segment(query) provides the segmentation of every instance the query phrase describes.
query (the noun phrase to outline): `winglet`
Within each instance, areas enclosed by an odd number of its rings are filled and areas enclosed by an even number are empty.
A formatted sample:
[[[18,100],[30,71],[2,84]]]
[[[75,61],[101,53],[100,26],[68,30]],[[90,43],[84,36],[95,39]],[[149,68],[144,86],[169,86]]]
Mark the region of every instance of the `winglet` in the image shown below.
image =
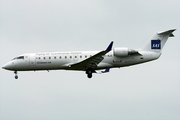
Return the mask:
[[[105,73],[110,72],[110,68],[106,68],[108,69],[105,69],[105,71],[100,71],[103,73]]]
[[[110,72],[110,68],[108,68],[103,71],[94,71],[98,74],[100,74]]]
[[[105,72],[109,72],[111,70],[109,68],[104,71]]]
[[[105,51],[111,51],[113,44],[113,40],[109,45]]]

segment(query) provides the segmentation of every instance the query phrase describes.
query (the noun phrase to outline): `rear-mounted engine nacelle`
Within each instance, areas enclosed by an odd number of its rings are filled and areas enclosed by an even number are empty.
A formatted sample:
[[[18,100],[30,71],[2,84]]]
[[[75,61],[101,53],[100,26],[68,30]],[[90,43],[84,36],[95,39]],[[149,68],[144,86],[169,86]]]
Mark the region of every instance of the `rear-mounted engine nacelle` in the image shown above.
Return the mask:
[[[138,51],[131,49],[125,48],[127,47],[123,47],[121,48],[114,48],[113,50],[114,56],[120,57],[124,57],[130,55],[137,54],[138,52]]]

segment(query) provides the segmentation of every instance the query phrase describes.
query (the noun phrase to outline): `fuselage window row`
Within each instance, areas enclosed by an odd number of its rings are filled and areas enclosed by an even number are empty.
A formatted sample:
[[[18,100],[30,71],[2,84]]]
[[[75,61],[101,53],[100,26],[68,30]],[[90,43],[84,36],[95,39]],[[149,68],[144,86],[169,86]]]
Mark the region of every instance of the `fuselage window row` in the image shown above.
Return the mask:
[[[20,56],[15,58],[13,59],[24,59],[24,56]],[[35,58],[40,60],[41,58],[41,57],[37,57]],[[83,58],[82,54],[81,56],[80,54],[79,58]],[[88,56],[86,55],[84,55],[84,58],[87,58]],[[66,58],[67,60],[68,56],[64,56],[65,60]],[[74,57],[72,56],[70,56],[68,57],[71,59]],[[59,56],[59,60],[60,59],[62,59],[62,56]],[[57,56],[54,56],[54,59],[58,58]],[[45,61],[46,57],[42,57],[42,59],[44,59]],[[76,58],[78,58],[78,56],[74,56],[75,59]],[[51,59],[51,57],[47,57],[47,58]],[[92,57],[92,55],[89,56],[89,57]],[[110,56],[109,54],[108,56]]]

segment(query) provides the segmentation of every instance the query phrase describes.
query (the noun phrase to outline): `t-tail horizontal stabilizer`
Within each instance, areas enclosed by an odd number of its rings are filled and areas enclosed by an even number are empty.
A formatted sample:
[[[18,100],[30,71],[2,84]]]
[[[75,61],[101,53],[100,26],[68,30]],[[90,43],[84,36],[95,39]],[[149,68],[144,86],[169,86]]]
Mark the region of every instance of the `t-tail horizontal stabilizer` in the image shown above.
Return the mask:
[[[173,29],[171,30],[170,30],[162,32],[159,32],[156,34],[161,35],[169,35],[169,37],[174,37],[173,32],[177,29]]]

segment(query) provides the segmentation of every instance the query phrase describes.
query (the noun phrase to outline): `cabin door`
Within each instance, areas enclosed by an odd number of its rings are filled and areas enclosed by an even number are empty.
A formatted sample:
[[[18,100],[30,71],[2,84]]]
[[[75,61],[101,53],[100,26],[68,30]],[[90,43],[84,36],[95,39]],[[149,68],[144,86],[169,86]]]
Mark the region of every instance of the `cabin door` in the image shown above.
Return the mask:
[[[36,63],[36,54],[32,53],[34,54],[30,54],[29,57],[29,64],[31,65],[35,65]]]

